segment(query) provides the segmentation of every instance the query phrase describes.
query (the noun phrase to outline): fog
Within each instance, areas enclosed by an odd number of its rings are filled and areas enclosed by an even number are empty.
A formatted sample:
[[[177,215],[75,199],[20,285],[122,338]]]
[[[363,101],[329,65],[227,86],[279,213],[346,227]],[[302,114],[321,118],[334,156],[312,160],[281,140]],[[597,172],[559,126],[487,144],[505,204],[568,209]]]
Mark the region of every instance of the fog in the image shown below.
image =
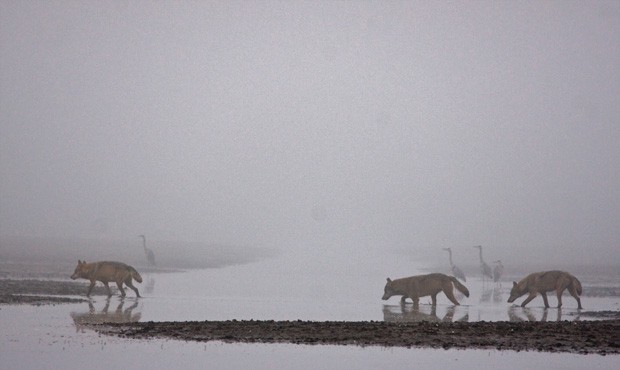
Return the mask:
[[[477,252],[470,246],[483,245],[487,260],[502,259],[504,264],[530,262],[554,264],[612,264],[620,260],[620,10],[619,2],[312,2],[150,2],[74,2],[0,1],[0,236],[122,241],[140,246],[139,233],[152,240],[267,248],[317,257],[336,250],[353,255],[368,251],[398,253],[438,263],[448,262],[443,247],[452,247],[456,261],[477,262]]]

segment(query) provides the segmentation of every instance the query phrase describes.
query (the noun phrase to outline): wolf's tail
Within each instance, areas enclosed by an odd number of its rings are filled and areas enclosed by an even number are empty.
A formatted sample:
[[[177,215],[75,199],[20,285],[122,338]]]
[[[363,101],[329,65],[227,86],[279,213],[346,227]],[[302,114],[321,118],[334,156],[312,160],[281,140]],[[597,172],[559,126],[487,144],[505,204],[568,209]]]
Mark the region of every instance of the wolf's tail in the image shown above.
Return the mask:
[[[131,275],[135,281],[136,280],[138,283],[142,283],[143,280],[140,274],[133,268],[131,268],[130,271]]]
[[[459,291],[467,297],[469,297],[469,290],[461,283],[454,277],[450,276],[451,279],[454,285],[458,291]]]
[[[582,294],[582,286],[580,282],[576,277],[572,276],[571,275],[572,281],[573,282],[571,282],[576,292],[580,295]]]

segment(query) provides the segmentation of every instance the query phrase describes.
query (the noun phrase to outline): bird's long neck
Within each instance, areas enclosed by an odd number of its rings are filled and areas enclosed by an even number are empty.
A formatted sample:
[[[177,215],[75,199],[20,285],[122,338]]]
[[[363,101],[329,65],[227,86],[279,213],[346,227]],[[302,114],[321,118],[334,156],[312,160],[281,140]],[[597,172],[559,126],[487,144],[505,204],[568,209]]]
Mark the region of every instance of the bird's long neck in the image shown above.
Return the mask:
[[[449,254],[449,259],[450,265],[453,265],[452,257],[452,253],[451,250],[448,250]]]
[[[483,259],[482,254],[482,250],[483,249],[479,248],[479,256],[480,262],[484,262]]]

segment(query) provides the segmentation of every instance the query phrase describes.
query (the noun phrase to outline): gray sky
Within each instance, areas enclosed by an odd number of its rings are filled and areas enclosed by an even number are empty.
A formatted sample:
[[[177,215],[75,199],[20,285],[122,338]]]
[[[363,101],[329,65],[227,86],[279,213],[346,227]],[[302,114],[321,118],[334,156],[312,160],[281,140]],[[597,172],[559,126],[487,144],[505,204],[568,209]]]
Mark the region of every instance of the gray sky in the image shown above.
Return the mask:
[[[529,258],[539,260],[607,262],[620,261],[620,3],[614,1],[454,2],[193,2],[1,1],[0,11],[0,235],[128,239],[144,233],[154,239],[254,245],[281,248],[383,248],[428,253],[442,247],[463,248],[482,243],[491,258]]]

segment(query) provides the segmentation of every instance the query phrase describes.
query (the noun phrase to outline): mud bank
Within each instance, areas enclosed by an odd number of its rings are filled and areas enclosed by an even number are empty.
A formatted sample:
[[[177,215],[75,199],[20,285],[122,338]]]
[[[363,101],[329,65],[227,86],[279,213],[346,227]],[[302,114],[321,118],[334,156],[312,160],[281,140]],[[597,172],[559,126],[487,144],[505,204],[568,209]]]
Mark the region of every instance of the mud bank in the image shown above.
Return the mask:
[[[213,341],[252,343],[278,343],[405,347],[412,347],[470,349],[489,349],[523,351],[562,352],[605,355],[610,354],[620,354],[620,319],[600,321],[554,322],[528,322],[522,323],[500,322],[446,323],[417,322],[411,323],[359,322],[268,321],[236,321],[172,322],[149,322],[125,324],[108,324],[92,325],[93,329],[102,334],[141,339],[162,338],[204,342]]]
[[[19,279],[0,279],[0,304],[30,304],[37,305],[67,303],[79,303],[88,301],[81,298],[63,297],[66,296],[85,296],[89,284],[76,282],[27,279],[23,280]],[[96,286],[93,290],[93,295],[108,295],[103,286]]]

